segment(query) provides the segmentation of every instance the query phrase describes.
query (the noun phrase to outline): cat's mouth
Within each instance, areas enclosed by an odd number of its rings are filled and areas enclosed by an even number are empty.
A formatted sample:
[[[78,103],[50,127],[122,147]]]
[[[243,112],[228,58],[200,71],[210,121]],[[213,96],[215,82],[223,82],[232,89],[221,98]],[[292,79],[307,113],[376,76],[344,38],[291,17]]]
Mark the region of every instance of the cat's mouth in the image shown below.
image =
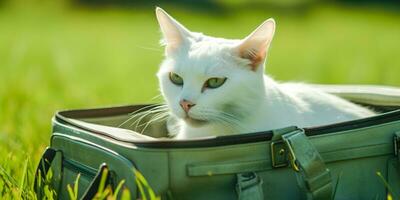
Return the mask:
[[[196,119],[192,117],[186,116],[184,119],[185,122],[190,125],[194,127],[197,127],[202,126],[208,123],[208,121],[200,119]]]

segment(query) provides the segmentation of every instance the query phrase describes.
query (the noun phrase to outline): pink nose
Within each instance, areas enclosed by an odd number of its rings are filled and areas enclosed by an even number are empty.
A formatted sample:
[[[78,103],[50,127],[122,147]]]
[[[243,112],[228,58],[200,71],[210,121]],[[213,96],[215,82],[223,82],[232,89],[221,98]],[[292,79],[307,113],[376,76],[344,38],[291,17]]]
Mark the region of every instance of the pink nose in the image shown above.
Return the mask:
[[[190,109],[191,108],[194,106],[195,106],[195,104],[191,102],[184,99],[180,101],[180,104],[184,111],[187,113]]]

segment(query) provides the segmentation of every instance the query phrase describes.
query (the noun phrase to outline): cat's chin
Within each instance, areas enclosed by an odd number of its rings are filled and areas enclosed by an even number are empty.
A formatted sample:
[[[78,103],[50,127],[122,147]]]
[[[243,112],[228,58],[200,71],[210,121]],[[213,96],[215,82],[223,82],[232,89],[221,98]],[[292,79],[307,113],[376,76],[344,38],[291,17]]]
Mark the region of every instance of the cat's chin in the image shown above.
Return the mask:
[[[191,126],[194,127],[198,127],[203,126],[209,123],[208,122],[208,121],[205,120],[195,119],[191,117],[185,117],[184,119],[185,123],[186,123]]]

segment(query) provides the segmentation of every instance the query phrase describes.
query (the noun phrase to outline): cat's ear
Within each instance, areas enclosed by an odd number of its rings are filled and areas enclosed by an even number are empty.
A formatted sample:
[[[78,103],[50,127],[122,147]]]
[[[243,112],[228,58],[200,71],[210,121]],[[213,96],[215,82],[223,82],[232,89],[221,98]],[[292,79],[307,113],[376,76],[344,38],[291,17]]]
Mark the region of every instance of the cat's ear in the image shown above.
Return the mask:
[[[244,38],[236,49],[240,57],[246,59],[250,60],[251,70],[256,71],[259,66],[263,64],[266,57],[267,51],[270,44],[273,38],[275,29],[275,23],[274,19],[270,18],[270,19],[266,20],[249,35],[245,38]]]
[[[156,9],[156,14],[163,36],[163,43],[165,43],[166,47],[166,51],[167,55],[171,54],[172,53],[178,49],[183,43],[187,42],[188,38],[192,36],[189,30],[187,29],[173,18],[166,12],[162,9],[158,7]]]

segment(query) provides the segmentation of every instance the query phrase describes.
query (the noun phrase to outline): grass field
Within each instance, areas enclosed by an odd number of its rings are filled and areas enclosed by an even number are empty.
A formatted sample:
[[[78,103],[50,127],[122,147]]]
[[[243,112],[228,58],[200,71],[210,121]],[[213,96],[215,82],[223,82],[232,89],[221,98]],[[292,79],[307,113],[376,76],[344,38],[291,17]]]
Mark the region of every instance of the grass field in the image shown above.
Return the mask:
[[[160,34],[154,15],[153,8],[132,8],[128,9],[106,8],[89,8],[52,5],[36,8],[21,5],[0,8],[0,174],[9,174],[18,185],[10,190],[0,178],[0,196],[17,198],[24,192],[30,191],[32,184],[32,173],[43,150],[49,143],[51,119],[56,110],[161,101],[151,99],[158,94],[155,73],[164,53],[158,43]],[[163,7],[190,29],[219,37],[236,38],[244,37],[266,18],[274,17],[277,22],[277,31],[269,56],[267,72],[277,79],[322,83],[351,84],[380,84],[400,86],[400,16],[399,12],[378,8],[343,5],[327,5],[323,4],[297,10],[280,8],[275,9],[227,7],[223,12],[204,12],[204,10],[190,10],[169,6]]]

